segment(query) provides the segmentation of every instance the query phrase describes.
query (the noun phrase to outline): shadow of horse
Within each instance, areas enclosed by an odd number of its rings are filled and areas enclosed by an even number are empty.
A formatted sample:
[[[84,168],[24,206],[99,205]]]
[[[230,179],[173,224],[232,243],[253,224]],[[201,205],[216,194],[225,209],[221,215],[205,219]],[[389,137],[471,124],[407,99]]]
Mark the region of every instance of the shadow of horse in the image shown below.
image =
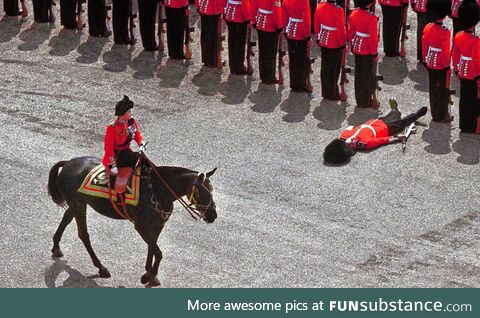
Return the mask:
[[[255,104],[251,108],[252,111],[259,113],[269,113],[273,112],[276,107],[281,103],[282,96],[283,86],[278,86],[278,89],[276,85],[270,85],[259,83],[257,91],[251,93],[247,98]]]
[[[328,99],[323,99],[320,103],[320,105],[314,109],[313,114],[314,118],[319,120],[317,127],[324,130],[337,130],[341,128],[343,122],[346,118],[346,108],[348,104],[344,102],[340,103],[336,101],[326,100]]]
[[[39,48],[39,46],[47,40],[50,36],[50,34],[54,27],[53,25],[46,23],[34,23],[30,28],[25,30],[21,33],[20,33],[19,37],[24,43],[20,44],[17,48],[21,51],[33,51]]]
[[[133,78],[140,80],[144,80],[154,78],[155,74],[155,71],[157,67],[157,60],[152,52],[143,51],[130,62],[130,66],[134,71]]]
[[[76,61],[83,64],[91,64],[97,62],[105,45],[105,44],[109,42],[108,38],[102,37],[97,37],[89,36],[87,41],[78,46],[77,52],[81,55],[77,57]]]
[[[452,146],[453,151],[459,155],[457,162],[467,165],[474,165],[480,163],[480,137],[475,134],[469,134],[460,132],[459,139],[454,142]]]
[[[104,69],[111,72],[121,72],[125,71],[130,63],[132,56],[132,51],[134,50],[133,46],[113,44],[110,50],[104,53],[103,58],[104,63],[105,61]]]
[[[50,267],[46,269],[44,277],[45,285],[49,288],[106,288],[99,285],[92,279],[98,277],[98,275],[87,277],[83,275],[78,271],[73,269],[67,265],[67,262],[59,259],[54,259],[54,263]],[[69,275],[64,279],[64,274]]]
[[[310,113],[310,104],[313,97],[309,94],[302,92],[296,92],[290,91],[288,98],[283,101],[280,105],[281,110],[286,113],[282,119],[286,122],[295,123],[299,123],[305,120],[306,116]]]
[[[388,85],[401,85],[405,80],[409,74],[407,63],[407,59],[398,57],[390,57],[384,56],[378,66],[379,68],[379,73],[385,77],[382,82]]]
[[[168,58],[163,66],[160,62],[156,73],[160,81],[159,86],[167,88],[178,88],[187,75],[190,63],[189,61],[185,61]]]
[[[19,34],[22,26],[25,21],[27,20],[23,19],[20,19],[20,20],[16,17],[11,17],[4,15],[0,21],[0,43],[4,43],[8,42]]]
[[[194,75],[192,79],[192,83],[198,87],[199,87],[197,93],[204,96],[214,96],[218,93],[219,85],[221,81],[221,77],[222,71],[216,68],[207,67],[203,65],[198,73]]]
[[[431,121],[428,128],[422,134],[422,140],[429,144],[423,149],[428,152],[432,154],[439,155],[443,155],[451,153],[451,128],[450,124],[442,123]]]
[[[82,33],[75,30],[69,30],[64,28],[60,31],[58,35],[51,38],[48,45],[52,48],[48,54],[55,56],[64,56],[68,55],[71,51],[75,50],[80,43],[80,38]]]

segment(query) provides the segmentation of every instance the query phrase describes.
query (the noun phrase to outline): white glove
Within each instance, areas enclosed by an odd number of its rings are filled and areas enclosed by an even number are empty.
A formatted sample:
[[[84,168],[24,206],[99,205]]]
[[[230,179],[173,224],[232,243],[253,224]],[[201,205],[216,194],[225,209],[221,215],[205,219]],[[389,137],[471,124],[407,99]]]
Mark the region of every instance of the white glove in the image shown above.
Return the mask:
[[[139,153],[142,154],[145,152],[146,147],[145,143],[142,142],[139,146]]]
[[[117,175],[118,173],[118,168],[115,166],[111,168],[111,172],[113,175]]]

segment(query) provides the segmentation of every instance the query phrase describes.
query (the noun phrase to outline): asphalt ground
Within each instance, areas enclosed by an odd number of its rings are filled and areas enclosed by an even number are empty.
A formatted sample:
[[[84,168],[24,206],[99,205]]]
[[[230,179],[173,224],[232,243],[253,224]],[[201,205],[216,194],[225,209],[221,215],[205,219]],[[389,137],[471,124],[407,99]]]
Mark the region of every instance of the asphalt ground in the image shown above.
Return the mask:
[[[194,12],[192,19],[198,31],[193,34],[193,60],[188,63],[174,61],[155,53],[143,52],[140,43],[133,47],[113,45],[112,39],[90,38],[86,32],[61,31],[58,20],[55,25],[32,25],[32,15],[26,20],[4,17],[0,21],[0,110],[2,150],[0,154],[0,222],[1,244],[0,287],[140,287],[147,247],[129,222],[108,219],[89,209],[88,218],[90,236],[96,253],[112,274],[111,279],[100,279],[78,236],[74,222],[67,229],[60,245],[65,255],[60,261],[51,258],[52,237],[64,212],[48,196],[46,187],[49,169],[58,161],[86,155],[101,156],[105,127],[113,118],[114,104],[125,94],[135,101],[134,113],[148,143],[147,155],[157,164],[182,166],[204,172],[219,167],[212,179],[218,218],[213,224],[195,222],[178,204],[159,239],[164,258],[161,263],[159,277],[163,287],[478,287],[480,283],[480,213],[477,181],[480,156],[479,136],[459,134],[457,119],[452,125],[432,123],[430,113],[419,121],[417,134],[410,138],[406,152],[402,153],[400,144],[389,145],[368,153],[357,153],[347,165],[332,168],[323,164],[323,148],[347,126],[377,116],[375,111],[354,109],[353,82],[348,85],[349,101],[342,104],[323,101],[320,95],[318,49],[312,52],[317,59],[313,75],[314,91],[312,95],[290,92],[286,70],[287,86],[267,86],[259,83],[257,70],[253,77],[230,76],[227,66],[223,71],[202,68],[199,58],[198,16]],[[409,22],[411,27],[407,59],[381,57],[379,70],[385,77],[380,95],[381,113],[388,113],[388,99],[396,98],[404,115],[428,104],[427,72],[415,61],[415,17],[410,11]],[[458,95],[452,112],[458,119]],[[458,91],[458,81],[452,83]]]

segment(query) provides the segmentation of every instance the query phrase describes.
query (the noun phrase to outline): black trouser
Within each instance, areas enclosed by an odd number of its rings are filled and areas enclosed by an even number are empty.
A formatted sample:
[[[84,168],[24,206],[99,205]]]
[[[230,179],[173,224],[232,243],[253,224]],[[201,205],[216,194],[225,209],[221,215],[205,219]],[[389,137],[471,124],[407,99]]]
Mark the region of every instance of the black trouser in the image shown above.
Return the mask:
[[[317,0],[309,0],[310,4],[311,22],[311,33],[314,33],[314,21],[315,13],[317,5]]]
[[[88,9],[88,20],[89,32],[90,36],[106,36],[107,27],[106,23],[107,11],[105,0],[89,0],[87,5]]]
[[[268,32],[260,30],[257,30],[258,38],[259,67],[260,78],[263,83],[271,84],[275,83],[276,79],[276,61],[278,46],[278,40],[279,32]]]
[[[182,8],[175,8],[165,7],[166,16],[167,20],[167,34],[168,54],[170,58],[177,59],[184,59],[185,57],[184,50],[183,50],[185,39],[185,34],[187,23],[188,17],[186,11],[189,6],[186,6]]]
[[[355,96],[356,102],[358,107],[365,108],[371,107],[373,99],[372,98],[376,88],[376,68],[375,70],[376,63],[374,63],[375,55],[361,55],[355,54],[355,61],[354,82]]]
[[[237,74],[239,75],[246,74],[245,60],[246,46],[247,26],[247,22],[240,23],[227,21],[228,31],[228,51],[230,72],[233,74]]]
[[[307,60],[307,40],[296,40],[288,39],[289,66],[290,80],[290,88],[295,91],[307,91],[306,87],[307,73],[309,65],[308,64],[310,61]]]
[[[462,132],[469,133],[476,133],[476,122],[479,115],[480,105],[480,101],[477,96],[478,90],[477,81],[473,80],[464,79],[460,79],[460,91],[459,114],[459,126]]]
[[[157,48],[157,44],[156,40],[157,32],[155,32],[155,26],[156,18],[158,11],[158,0],[139,0],[138,3],[139,17],[140,31],[143,47],[148,50],[152,50]],[[159,33],[161,29],[161,23],[159,23]]]
[[[393,6],[381,5],[383,17],[383,34],[382,32],[384,47],[384,51],[387,56],[400,56],[400,51],[399,44],[401,32],[403,7]]]
[[[51,11],[52,5],[52,1],[50,0],[32,0],[33,3],[34,19],[37,22],[49,22],[51,15],[53,18],[53,15]]]
[[[128,167],[135,168],[136,163],[140,155],[138,152],[135,152],[129,149],[128,149],[116,152],[116,163],[118,168],[124,167]]]
[[[449,115],[448,113],[449,95],[449,91],[446,87],[447,74],[448,70],[442,70],[428,69],[429,75],[429,99],[432,117],[433,121],[443,121],[447,119]]]
[[[343,48],[331,48],[321,47],[321,79],[322,97],[332,100],[336,100],[340,99],[338,82],[340,74],[342,61],[342,56]]]
[[[393,136],[401,131],[421,117],[418,112],[410,114],[402,119],[401,114],[398,110],[392,110],[385,116],[378,119],[384,121],[387,126],[389,130],[389,135]]]
[[[219,47],[219,31],[220,15],[205,15],[201,14],[201,41],[202,63],[206,66],[213,67],[217,66],[217,58]]]
[[[19,1],[17,0],[3,0],[3,7],[6,15],[11,16],[17,16],[21,14],[20,10],[19,9]]]
[[[423,61],[422,48],[422,42],[423,30],[428,23],[434,22],[434,18],[430,14],[426,13],[417,12],[417,60],[419,61]]]
[[[76,18],[77,0],[60,0],[60,9],[61,25],[68,29],[74,29],[77,27]]]
[[[129,29],[129,12],[130,0],[112,0],[112,20],[114,40],[115,44],[130,44]],[[139,0],[139,8],[141,2],[146,0]]]

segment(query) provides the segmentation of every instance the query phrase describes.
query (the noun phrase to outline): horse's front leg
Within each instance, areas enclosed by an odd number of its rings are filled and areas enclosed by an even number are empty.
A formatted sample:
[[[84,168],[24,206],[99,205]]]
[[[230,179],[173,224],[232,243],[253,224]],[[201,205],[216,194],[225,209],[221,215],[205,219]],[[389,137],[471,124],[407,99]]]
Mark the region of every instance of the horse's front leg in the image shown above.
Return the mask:
[[[163,224],[155,222],[140,220],[135,221],[135,228],[142,238],[148,245],[148,250],[146,263],[145,268],[146,272],[141,278],[141,284],[147,284],[147,283],[151,286],[159,286],[160,283],[157,277],[159,265],[162,258],[162,253],[160,249],[157,244],[158,237],[163,227]]]

